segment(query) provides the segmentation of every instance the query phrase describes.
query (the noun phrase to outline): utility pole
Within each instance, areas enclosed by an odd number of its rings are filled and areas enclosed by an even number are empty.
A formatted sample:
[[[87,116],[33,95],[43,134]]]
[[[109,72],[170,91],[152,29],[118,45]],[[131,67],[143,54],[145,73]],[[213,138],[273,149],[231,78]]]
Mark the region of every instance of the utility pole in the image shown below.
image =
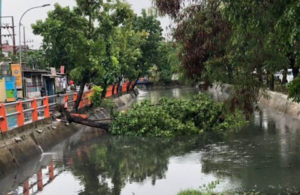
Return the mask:
[[[23,39],[24,43],[24,61],[26,65],[26,57],[27,51],[26,44],[25,31],[25,26],[23,26],[23,37],[24,41]]]
[[[15,35],[16,37],[15,31],[14,18],[12,15],[12,25],[13,29],[12,27],[13,35],[13,54],[15,57],[17,53],[16,52],[16,41],[15,37],[16,39]]]
[[[44,4],[44,5],[32,7],[28,9],[24,12],[23,13],[20,18],[19,21],[19,58],[21,66],[22,64],[22,48],[21,43],[22,45],[21,40],[21,27],[22,23],[21,22],[25,14],[34,9],[48,7],[46,6],[50,6],[50,4]]]
[[[3,18],[10,18],[11,19],[11,23],[6,25],[2,25],[2,23],[1,22],[0,31],[1,31],[1,41],[2,41],[2,37],[12,37],[12,42],[13,42],[13,54],[16,55],[16,39],[15,39],[16,37],[15,36],[17,35],[15,34],[14,17],[13,16],[2,16],[0,18],[1,21]],[[7,30],[8,34],[4,34],[2,33],[3,32],[2,29],[6,29]],[[9,31],[10,28],[12,30],[12,34],[10,33],[10,31]],[[1,46],[2,46],[2,42],[1,42]],[[1,47],[2,50],[2,47]],[[1,0],[0,0],[1,1]]]

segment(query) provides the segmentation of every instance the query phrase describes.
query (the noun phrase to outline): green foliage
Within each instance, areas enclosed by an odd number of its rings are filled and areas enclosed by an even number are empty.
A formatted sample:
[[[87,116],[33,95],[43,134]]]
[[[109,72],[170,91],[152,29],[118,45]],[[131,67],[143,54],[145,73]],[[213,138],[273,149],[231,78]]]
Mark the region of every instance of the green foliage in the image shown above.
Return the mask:
[[[30,67],[35,67],[37,69],[45,69],[49,67],[50,65],[48,59],[46,59],[45,55],[43,50],[30,50],[26,52],[26,65]]]
[[[224,192],[226,193],[218,193],[208,192],[204,192],[197,190],[185,190],[187,191],[183,191],[178,194],[179,195],[259,195],[262,193],[254,192],[246,192],[236,193],[232,192],[228,193]]]
[[[160,46],[158,48],[158,54],[157,58],[158,58],[157,64],[157,68],[156,72],[154,72],[157,76],[158,77],[158,81],[166,84],[170,82],[173,74],[175,74],[179,72],[180,60],[178,56],[178,50],[174,43],[172,42],[161,42]],[[151,76],[153,77],[153,76],[153,72]]]
[[[294,101],[299,103],[300,101],[300,77],[298,77],[294,79],[288,86],[288,97],[292,99]]]
[[[212,182],[207,185],[205,185],[201,186],[199,190],[186,190],[179,193],[177,194],[180,195],[212,195],[217,194],[213,192],[213,191],[219,183],[219,181],[215,181],[213,182]]]
[[[158,105],[152,105],[149,101],[145,101],[140,104],[136,104],[127,112],[120,112],[116,117],[113,122],[111,129],[112,134],[123,135],[128,135],[139,136],[143,135],[150,136],[168,136],[191,135],[203,134],[206,133],[218,136],[222,136],[237,129],[246,123],[240,113],[237,112],[233,114],[226,113],[223,109],[223,104],[214,102],[214,101],[205,95],[201,94],[188,99],[170,99],[164,98],[159,101]]]
[[[159,56],[159,48],[160,44],[163,39],[162,34],[162,29],[159,21],[157,18],[157,16],[152,13],[147,13],[146,10],[142,10],[142,15],[137,17],[136,18],[133,23],[133,24],[135,31],[141,32],[145,32],[147,34],[146,39],[141,46],[142,57],[138,60],[140,72],[141,75],[146,75],[149,69],[150,68],[155,65],[158,65],[158,61],[160,60]]]
[[[169,159],[173,156],[177,156],[200,148],[198,146],[203,144],[203,139],[197,136],[174,138],[152,138],[111,136],[107,137],[100,135],[100,139],[87,146],[87,152],[83,152],[80,158],[74,153],[71,154],[74,160],[74,165],[70,167],[73,174],[77,176],[84,188],[81,194],[93,194],[113,195],[120,194],[126,184],[134,182],[140,183],[151,180],[153,185],[160,180],[164,178],[168,169]],[[91,134],[87,133],[87,135],[93,135],[93,139],[95,139],[94,132],[92,130]],[[98,180],[100,177],[105,179]]]
[[[101,106],[102,102],[102,94],[103,88],[100,86],[94,86],[93,88],[94,92],[93,96],[91,98],[92,102],[95,107],[97,107]]]
[[[229,192],[215,193],[214,191],[219,183],[219,181],[215,181],[208,184],[209,185],[204,185],[199,188],[201,189],[195,190],[185,190],[177,194],[178,195],[258,195],[261,193],[257,192],[243,192],[237,193],[233,192]]]
[[[256,1],[252,0],[248,1],[242,0],[211,0],[207,1],[197,0],[190,1],[186,0],[156,0],[154,1],[159,11],[163,14],[168,14],[174,20],[175,26],[173,33],[176,43],[181,45],[180,56],[183,65],[183,69],[190,79],[198,81],[204,81],[207,87],[209,83],[218,82],[234,84],[234,96],[231,101],[232,108],[239,108],[249,112],[253,112],[252,104],[257,101],[259,92],[263,88],[269,87],[272,91],[274,88],[274,73],[284,69],[292,68],[295,78],[299,71],[300,53],[300,19],[300,2],[291,0],[282,0],[274,1],[264,0]],[[298,95],[293,92],[293,96]]]

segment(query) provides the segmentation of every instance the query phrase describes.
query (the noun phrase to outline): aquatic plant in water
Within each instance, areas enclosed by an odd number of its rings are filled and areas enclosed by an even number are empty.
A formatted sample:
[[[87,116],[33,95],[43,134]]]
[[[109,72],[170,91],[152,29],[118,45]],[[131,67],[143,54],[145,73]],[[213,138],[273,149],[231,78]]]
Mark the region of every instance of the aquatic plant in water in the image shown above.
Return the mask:
[[[224,108],[224,104],[220,102],[215,102],[209,97],[203,94],[199,94],[188,99],[162,98],[157,105],[152,105],[150,101],[147,100],[139,104],[134,105],[128,112],[120,112],[116,114],[111,127],[111,133],[115,135],[146,136],[170,136],[193,135],[211,134],[221,136],[237,131],[241,127],[245,124],[245,120],[242,114],[238,111],[234,113],[227,112]]]

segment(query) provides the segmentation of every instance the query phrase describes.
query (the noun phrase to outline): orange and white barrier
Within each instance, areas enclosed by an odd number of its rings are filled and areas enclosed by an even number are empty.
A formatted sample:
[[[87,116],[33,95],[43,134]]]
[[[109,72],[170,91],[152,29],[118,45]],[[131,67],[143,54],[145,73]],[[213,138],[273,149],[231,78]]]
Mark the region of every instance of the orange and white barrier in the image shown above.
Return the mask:
[[[78,92],[71,94],[55,95],[21,101],[13,102],[12,103],[0,104],[0,133],[4,133],[15,128],[21,127],[27,124],[35,122],[44,119],[50,118],[50,108],[58,104],[63,104],[66,109],[71,110],[70,105],[74,105],[78,97]],[[93,94],[93,90],[84,92],[79,108],[83,108],[92,104],[90,98]],[[8,117],[15,117],[16,119],[13,125],[9,124]],[[7,110],[9,108],[14,108],[15,112],[8,113]],[[73,99],[68,97],[73,96]]]

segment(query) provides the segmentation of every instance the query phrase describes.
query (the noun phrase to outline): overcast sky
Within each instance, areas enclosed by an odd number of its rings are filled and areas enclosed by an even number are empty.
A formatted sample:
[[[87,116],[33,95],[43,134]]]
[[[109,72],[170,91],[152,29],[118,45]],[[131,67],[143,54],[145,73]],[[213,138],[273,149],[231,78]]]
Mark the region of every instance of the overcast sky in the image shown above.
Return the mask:
[[[51,4],[51,6],[32,10],[26,14],[22,20],[22,23],[25,27],[26,36],[27,44],[32,48],[37,48],[41,45],[42,39],[41,37],[32,34],[31,24],[38,20],[47,18],[47,12],[53,9],[53,4],[58,3],[64,6],[75,6],[75,0],[2,0],[2,16],[14,16],[15,23],[16,29],[16,44],[18,45],[19,41],[18,26],[19,19],[24,11],[25,11],[29,8],[45,4]],[[147,9],[147,8],[151,7],[151,0],[127,0],[128,3],[131,4],[135,12],[139,14],[143,8]],[[165,30],[169,24],[169,20],[165,18],[161,19],[162,26]],[[2,19],[3,24],[11,22],[6,19]],[[8,34],[7,30],[3,30],[3,34]],[[8,40],[7,38],[4,38],[3,41]],[[23,34],[22,36],[22,44],[23,42]],[[163,33],[166,34],[166,31]]]

